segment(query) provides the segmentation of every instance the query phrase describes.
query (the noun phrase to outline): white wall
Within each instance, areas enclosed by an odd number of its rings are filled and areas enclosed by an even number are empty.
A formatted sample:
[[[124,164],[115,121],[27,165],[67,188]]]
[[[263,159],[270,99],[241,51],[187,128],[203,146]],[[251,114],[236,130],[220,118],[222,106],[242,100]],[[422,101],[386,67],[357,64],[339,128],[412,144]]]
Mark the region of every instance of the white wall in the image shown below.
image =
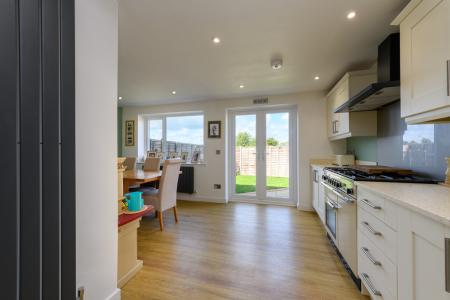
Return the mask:
[[[310,186],[310,173],[309,160],[313,158],[328,158],[334,153],[345,153],[345,141],[329,143],[327,136],[326,119],[327,114],[325,97],[324,93],[318,92],[297,94],[274,96],[269,97],[269,105],[294,104],[298,106],[298,136],[299,146],[298,153],[299,171],[298,186],[299,196],[298,207],[307,210],[312,210]],[[195,187],[198,193],[194,196],[196,200],[225,202],[225,171],[226,167],[225,156],[225,128],[224,126],[221,139],[208,139],[205,131],[205,166],[195,166]],[[123,107],[123,120],[135,120],[137,124],[139,114],[151,114],[172,112],[201,111],[205,112],[205,121],[220,120],[225,124],[227,108],[252,107],[252,98],[217,100],[165,105],[160,105],[140,107]],[[123,156],[137,156],[137,147],[126,147],[123,143]],[[222,190],[216,190],[212,188],[214,183],[222,184]],[[214,153],[217,149],[221,150],[221,156]]]
[[[116,201],[117,193],[117,171],[116,167],[117,145],[117,101],[117,78],[118,4],[116,0],[75,0],[76,105],[76,222],[77,286],[85,286],[85,300],[120,299],[120,292],[117,288],[117,207]]]

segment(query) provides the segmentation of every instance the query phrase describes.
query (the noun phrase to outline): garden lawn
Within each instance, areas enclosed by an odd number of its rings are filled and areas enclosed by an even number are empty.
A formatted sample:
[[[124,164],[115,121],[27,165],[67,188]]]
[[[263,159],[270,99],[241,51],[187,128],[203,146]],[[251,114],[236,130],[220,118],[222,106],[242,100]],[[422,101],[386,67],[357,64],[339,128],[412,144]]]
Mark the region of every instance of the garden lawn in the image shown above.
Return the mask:
[[[256,192],[256,176],[238,175],[236,178],[236,193],[241,193]],[[289,177],[270,177],[270,175],[267,179],[267,183],[266,185],[268,190],[284,188],[288,188],[289,184]]]

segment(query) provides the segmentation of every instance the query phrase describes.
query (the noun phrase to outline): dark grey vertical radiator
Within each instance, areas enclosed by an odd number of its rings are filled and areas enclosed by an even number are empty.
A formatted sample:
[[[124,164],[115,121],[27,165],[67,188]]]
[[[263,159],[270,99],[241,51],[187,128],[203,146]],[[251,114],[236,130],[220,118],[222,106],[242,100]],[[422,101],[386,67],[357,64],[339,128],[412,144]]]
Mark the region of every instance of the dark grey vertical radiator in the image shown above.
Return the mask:
[[[177,192],[182,193],[194,194],[194,167],[192,166],[182,166],[180,170],[181,170],[182,174],[180,174],[177,188]]]
[[[75,113],[74,24],[74,0],[2,0],[0,4],[0,39],[2,43],[0,50],[0,134],[1,138],[0,185],[3,200],[0,212],[0,225],[3,230],[3,243],[0,249],[0,264],[3,268],[1,299],[76,299],[75,278]]]

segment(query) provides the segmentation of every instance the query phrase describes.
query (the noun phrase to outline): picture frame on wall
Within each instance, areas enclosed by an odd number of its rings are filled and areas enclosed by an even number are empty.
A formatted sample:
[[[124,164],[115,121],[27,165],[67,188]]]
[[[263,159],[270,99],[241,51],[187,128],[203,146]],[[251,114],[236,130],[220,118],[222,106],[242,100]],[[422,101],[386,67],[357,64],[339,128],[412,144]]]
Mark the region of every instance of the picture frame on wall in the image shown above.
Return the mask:
[[[135,121],[133,120],[126,120],[125,123],[125,146],[135,146]]]
[[[208,121],[208,138],[221,138],[221,121]]]

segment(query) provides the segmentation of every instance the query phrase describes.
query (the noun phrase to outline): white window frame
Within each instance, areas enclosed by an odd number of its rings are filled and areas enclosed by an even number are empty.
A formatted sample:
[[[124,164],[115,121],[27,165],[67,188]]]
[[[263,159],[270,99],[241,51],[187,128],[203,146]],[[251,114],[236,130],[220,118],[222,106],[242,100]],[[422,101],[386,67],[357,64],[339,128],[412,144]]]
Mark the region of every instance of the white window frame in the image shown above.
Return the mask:
[[[206,150],[206,146],[205,139],[206,141],[205,132],[205,126],[206,128],[205,119],[205,113],[202,111],[198,111],[194,112],[182,112],[172,113],[152,114],[143,116],[144,124],[144,158],[145,158],[149,149],[149,135],[148,122],[151,120],[162,120],[162,148],[164,148],[163,144],[167,143],[167,130],[166,132],[167,124],[167,117],[178,117],[199,116],[203,116],[203,156],[203,160],[198,161],[204,163],[205,161],[204,157]]]

